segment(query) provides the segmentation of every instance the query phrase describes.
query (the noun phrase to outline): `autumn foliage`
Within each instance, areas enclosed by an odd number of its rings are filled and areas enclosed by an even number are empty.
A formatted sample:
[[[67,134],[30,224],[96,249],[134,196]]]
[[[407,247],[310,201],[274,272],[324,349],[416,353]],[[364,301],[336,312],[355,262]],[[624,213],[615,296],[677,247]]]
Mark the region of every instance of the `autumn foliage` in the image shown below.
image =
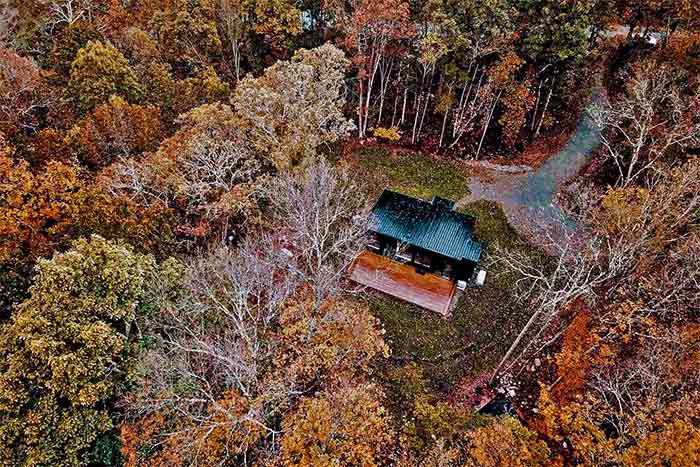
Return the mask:
[[[700,466],[700,116],[700,7],[693,0],[410,0],[303,1],[281,0],[8,0],[0,13],[0,465],[15,466],[480,466]],[[384,300],[347,280],[356,258],[366,247],[372,195],[387,186],[367,186],[371,180],[391,180],[401,187],[415,176],[426,196],[444,188],[432,168],[461,171],[465,181],[478,170],[522,184],[539,184],[537,177],[506,166],[541,147],[543,159],[554,151],[550,141],[565,141],[578,125],[569,147],[578,151],[578,137],[601,143],[550,208],[566,214],[562,233],[542,228],[522,239],[503,215],[504,235],[484,243],[482,267],[490,272],[484,288],[466,291],[451,317],[441,319],[403,304],[384,310]],[[478,210],[477,236],[491,237],[497,209]],[[356,148],[366,152],[371,173],[357,171]],[[376,161],[371,145],[390,146],[384,161]],[[455,326],[470,329],[442,351]],[[430,154],[430,164],[415,163],[414,150]],[[445,375],[447,363],[459,366],[460,375]],[[492,292],[507,291],[511,304]]]

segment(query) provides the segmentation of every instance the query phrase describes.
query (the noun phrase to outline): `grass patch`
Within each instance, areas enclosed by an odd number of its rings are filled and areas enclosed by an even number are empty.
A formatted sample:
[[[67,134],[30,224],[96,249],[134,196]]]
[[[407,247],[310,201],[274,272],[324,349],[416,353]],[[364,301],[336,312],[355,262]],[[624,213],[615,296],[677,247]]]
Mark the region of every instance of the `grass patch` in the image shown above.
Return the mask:
[[[385,339],[392,349],[390,363],[383,369],[385,374],[397,368],[413,362],[422,370],[433,389],[448,390],[458,373],[459,363],[462,359],[464,347],[467,343],[462,340],[460,330],[449,321],[443,319],[437,314],[378,293],[371,293],[368,299],[370,308],[381,321],[386,331]]]
[[[368,184],[373,197],[378,196],[385,187],[408,195],[428,200],[434,196],[438,196],[453,200],[457,200],[469,194],[468,179],[464,169],[449,161],[439,161],[429,156],[414,152],[397,152],[393,153],[382,147],[366,147],[355,150],[350,157],[355,165],[351,171]]]
[[[507,248],[524,247],[528,247],[515,230],[509,223],[505,213],[499,203],[492,201],[480,200],[468,204],[459,210],[475,218],[475,228],[474,232],[476,239],[488,248],[493,247],[497,244]]]

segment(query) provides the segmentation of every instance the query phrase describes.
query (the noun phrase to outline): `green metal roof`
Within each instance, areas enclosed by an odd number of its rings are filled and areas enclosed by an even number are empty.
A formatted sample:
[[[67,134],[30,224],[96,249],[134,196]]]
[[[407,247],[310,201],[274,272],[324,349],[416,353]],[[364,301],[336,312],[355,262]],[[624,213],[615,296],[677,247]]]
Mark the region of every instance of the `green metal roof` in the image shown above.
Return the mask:
[[[482,245],[473,240],[473,218],[453,210],[454,202],[437,197],[430,202],[415,198],[391,191],[385,189],[372,210],[373,218],[372,231],[420,248],[457,260],[480,261]]]

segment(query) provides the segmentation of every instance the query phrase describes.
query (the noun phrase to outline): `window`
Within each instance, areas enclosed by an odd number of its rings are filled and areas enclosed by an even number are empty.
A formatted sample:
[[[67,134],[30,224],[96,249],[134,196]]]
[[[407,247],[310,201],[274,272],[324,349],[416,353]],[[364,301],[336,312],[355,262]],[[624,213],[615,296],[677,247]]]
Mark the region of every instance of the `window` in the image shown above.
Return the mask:
[[[369,236],[367,246],[370,250],[379,252],[381,249],[381,245],[378,234],[370,233]]]
[[[417,252],[415,256],[414,262],[418,265],[426,268],[430,268],[432,265],[432,257],[429,253],[425,252]]]

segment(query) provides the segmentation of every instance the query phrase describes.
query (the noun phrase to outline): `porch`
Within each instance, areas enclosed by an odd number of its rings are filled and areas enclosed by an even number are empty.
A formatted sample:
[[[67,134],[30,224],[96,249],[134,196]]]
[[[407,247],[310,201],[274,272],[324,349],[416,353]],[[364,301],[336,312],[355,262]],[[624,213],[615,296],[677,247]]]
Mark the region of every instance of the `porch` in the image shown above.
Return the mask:
[[[445,317],[450,313],[456,290],[456,285],[453,281],[430,274],[421,274],[412,266],[394,261],[388,258],[365,250],[357,259],[352,268],[350,277],[353,281],[380,291],[396,298],[439,313]]]

